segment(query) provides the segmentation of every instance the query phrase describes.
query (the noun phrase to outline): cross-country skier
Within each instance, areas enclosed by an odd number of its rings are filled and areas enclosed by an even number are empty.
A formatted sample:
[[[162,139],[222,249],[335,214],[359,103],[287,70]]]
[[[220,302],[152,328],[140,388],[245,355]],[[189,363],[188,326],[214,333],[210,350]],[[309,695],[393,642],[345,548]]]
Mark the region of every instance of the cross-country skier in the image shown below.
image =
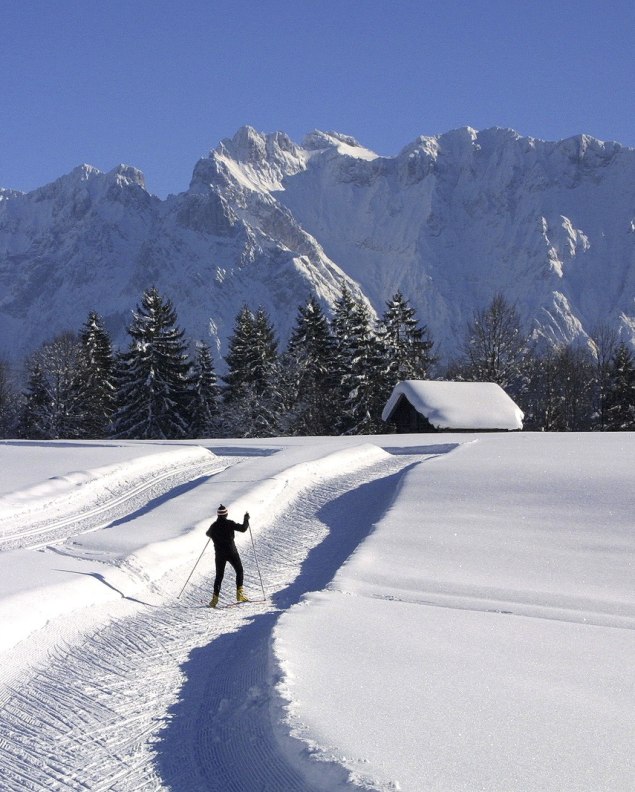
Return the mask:
[[[249,526],[249,513],[245,513],[242,525],[228,519],[228,509],[221,504],[217,511],[217,518],[206,531],[206,535],[212,539],[215,550],[215,560],[216,574],[214,583],[213,596],[208,607],[216,608],[224,575],[226,563],[230,562],[236,573],[237,602],[248,602],[243,587],[243,566],[234,541],[234,531],[246,532]]]

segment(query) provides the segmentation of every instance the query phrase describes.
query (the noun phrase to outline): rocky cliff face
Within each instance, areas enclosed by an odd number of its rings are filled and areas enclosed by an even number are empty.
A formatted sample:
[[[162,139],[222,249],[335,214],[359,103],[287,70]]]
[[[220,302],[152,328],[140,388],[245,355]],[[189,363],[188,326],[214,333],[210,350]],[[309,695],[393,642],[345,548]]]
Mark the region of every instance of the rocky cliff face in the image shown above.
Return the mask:
[[[474,308],[486,305],[496,291],[503,291],[536,333],[552,343],[584,338],[601,322],[613,324],[630,343],[635,343],[635,150],[583,136],[555,143],[525,138],[509,130],[457,130],[438,137],[417,139],[395,157],[379,157],[348,136],[314,131],[299,146],[282,133],[263,135],[246,126],[196,164],[189,191],[162,201],[146,191],[141,172],[123,165],[106,174],[84,165],[51,184],[27,194],[0,190],[0,355],[16,359],[61,330],[79,328],[91,309],[102,313],[117,344],[126,344],[125,326],[144,289],[153,285],[172,298],[188,335],[224,345],[241,304],[266,307],[284,339],[294,321],[297,307],[314,290],[328,308],[345,285],[381,313],[386,299],[399,288],[409,298],[447,356],[452,353]]]

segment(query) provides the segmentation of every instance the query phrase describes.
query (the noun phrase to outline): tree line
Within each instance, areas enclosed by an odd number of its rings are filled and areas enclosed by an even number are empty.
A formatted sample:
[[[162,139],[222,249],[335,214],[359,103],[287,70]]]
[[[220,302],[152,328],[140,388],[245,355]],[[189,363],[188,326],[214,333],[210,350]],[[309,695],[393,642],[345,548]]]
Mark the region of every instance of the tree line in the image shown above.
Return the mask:
[[[145,291],[128,327],[129,347],[115,351],[100,315],[92,311],[79,332],[66,332],[43,344],[25,361],[25,384],[20,390],[11,380],[8,364],[0,362],[0,436],[30,439],[166,439],[384,433],[392,430],[381,419],[381,412],[395,384],[401,380],[430,378],[495,382],[502,386],[525,412],[525,429],[537,431],[635,430],[635,361],[629,348],[607,327],[597,329],[590,348],[571,345],[542,349],[523,328],[515,307],[498,293],[486,308],[477,309],[467,324],[458,357],[441,371],[429,329],[420,323],[408,300],[398,291],[387,303],[383,315],[374,322],[367,307],[344,289],[329,320],[314,295],[299,307],[289,342],[282,350],[267,311],[244,304],[235,319],[224,360],[225,374],[218,376],[211,346],[201,340],[192,345],[179,327],[175,306],[154,287]]]

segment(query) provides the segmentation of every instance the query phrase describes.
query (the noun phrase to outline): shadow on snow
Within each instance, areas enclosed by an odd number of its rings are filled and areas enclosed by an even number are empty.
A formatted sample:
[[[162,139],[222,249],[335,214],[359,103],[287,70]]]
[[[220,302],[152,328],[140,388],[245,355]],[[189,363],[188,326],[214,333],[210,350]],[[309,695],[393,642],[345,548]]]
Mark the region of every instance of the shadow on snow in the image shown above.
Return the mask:
[[[269,612],[242,622],[234,632],[224,634],[204,646],[193,650],[181,668],[184,678],[179,699],[168,712],[168,720],[155,745],[155,768],[166,787],[174,792],[209,792],[215,790],[226,792],[267,791],[318,792],[346,787],[347,774],[340,766],[323,763],[303,763],[312,780],[296,771],[297,761],[291,762],[282,751],[273,733],[270,704],[275,695],[270,676],[270,643],[280,612]],[[299,601],[305,593],[325,588],[349,556],[369,534],[391,503],[409,466],[396,473],[359,486],[321,507],[315,517],[330,529],[324,540],[309,552],[294,582],[271,597],[273,604],[283,611]],[[284,749],[305,758],[308,752],[303,744],[286,736]]]

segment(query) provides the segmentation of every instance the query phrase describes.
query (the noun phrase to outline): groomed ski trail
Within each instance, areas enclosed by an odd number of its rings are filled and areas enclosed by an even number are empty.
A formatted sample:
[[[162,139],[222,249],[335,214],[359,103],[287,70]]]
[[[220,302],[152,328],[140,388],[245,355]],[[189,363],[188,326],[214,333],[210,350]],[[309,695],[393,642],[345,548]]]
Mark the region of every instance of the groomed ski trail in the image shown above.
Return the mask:
[[[195,447],[173,450],[95,471],[95,477],[81,482],[81,488],[86,491],[83,499],[77,498],[78,485],[60,497],[53,497],[35,510],[23,506],[5,516],[0,513],[0,552],[15,549],[39,549],[50,544],[61,543],[70,537],[100,529],[180,487],[216,474],[240,462],[239,458],[217,457]],[[129,474],[122,478],[121,470],[130,470]],[[144,463],[140,470],[135,470],[139,463]]]
[[[7,792],[25,792],[45,789],[138,792],[142,790],[202,791],[293,790],[315,792],[353,787],[339,767],[312,763],[303,746],[281,732],[274,736],[271,713],[277,710],[269,652],[271,634],[280,612],[298,601],[304,592],[324,587],[390,504],[404,469],[425,456],[394,456],[354,473],[319,481],[283,510],[256,538],[258,557],[269,600],[215,612],[206,607],[212,583],[211,552],[179,602],[174,598],[179,589],[177,576],[150,586],[146,596],[128,603],[137,613],[116,619],[70,647],[58,647],[46,663],[13,688],[0,711],[0,787]],[[260,587],[250,545],[241,543],[247,592],[257,597]],[[233,572],[228,569],[223,594],[233,590]]]

